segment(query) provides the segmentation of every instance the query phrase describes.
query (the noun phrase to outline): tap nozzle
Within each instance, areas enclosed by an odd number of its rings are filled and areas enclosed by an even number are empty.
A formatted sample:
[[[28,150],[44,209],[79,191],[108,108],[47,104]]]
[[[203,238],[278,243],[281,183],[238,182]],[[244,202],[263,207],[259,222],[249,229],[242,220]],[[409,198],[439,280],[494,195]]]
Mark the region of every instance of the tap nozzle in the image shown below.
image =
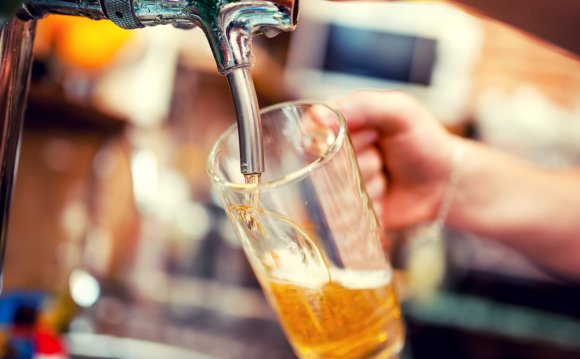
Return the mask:
[[[265,168],[262,138],[262,127],[257,98],[249,69],[246,67],[241,67],[230,71],[227,75],[229,85],[236,110],[239,141],[240,163],[240,170],[245,175],[263,173]]]
[[[228,2],[220,8],[216,18],[210,18],[208,23],[202,25],[213,51],[220,73],[227,75],[232,69],[252,66],[253,58],[251,49],[253,35],[261,34],[272,37],[281,32],[291,31],[295,29],[298,19],[298,0],[251,0],[249,1],[232,1]]]

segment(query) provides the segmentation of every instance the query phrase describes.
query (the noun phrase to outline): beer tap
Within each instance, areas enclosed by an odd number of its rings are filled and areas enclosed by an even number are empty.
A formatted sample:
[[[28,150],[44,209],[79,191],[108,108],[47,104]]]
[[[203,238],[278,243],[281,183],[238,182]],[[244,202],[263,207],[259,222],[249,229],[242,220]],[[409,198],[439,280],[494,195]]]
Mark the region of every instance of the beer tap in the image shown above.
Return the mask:
[[[15,0],[3,1],[0,11],[0,217],[2,224],[0,231],[0,270],[3,263],[3,256],[7,231],[8,217],[24,111],[28,89],[32,59],[32,45],[34,37],[35,21],[49,14],[60,14],[86,17],[95,20],[108,20],[125,29],[131,29],[168,24],[178,28],[189,29],[197,26],[203,30],[212,50],[219,72],[228,78],[236,107],[240,132],[240,152],[242,173],[261,173],[263,169],[263,156],[260,137],[261,129],[253,87],[249,70],[253,62],[251,44],[253,35],[262,34],[271,37],[280,32],[293,30],[297,23],[299,0],[27,0],[23,1]],[[8,8],[13,12],[7,16]]]
[[[170,24],[178,28],[188,29],[197,26],[203,30],[211,46],[220,73],[226,74],[232,69],[251,65],[251,39],[253,35],[260,34],[272,35],[282,31],[291,31],[296,27],[298,10],[298,0],[27,0],[17,13],[18,17],[29,20],[41,18],[50,13],[82,16],[97,20],[106,19],[125,29],[136,29],[144,27]]]

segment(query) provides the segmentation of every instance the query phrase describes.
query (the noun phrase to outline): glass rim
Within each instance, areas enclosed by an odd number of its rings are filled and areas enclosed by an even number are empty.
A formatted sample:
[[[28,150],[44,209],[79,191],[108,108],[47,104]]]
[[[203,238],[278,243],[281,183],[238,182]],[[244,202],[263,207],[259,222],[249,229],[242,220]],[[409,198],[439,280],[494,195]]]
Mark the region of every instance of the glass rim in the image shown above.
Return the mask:
[[[345,141],[347,133],[346,128],[346,122],[341,112],[333,106],[325,102],[312,100],[297,100],[295,101],[287,101],[266,107],[259,112],[261,116],[267,113],[287,107],[295,107],[303,105],[313,106],[318,105],[323,106],[333,112],[338,120],[339,128],[338,132],[334,140],[328,147],[324,153],[306,165],[275,180],[258,184],[250,184],[230,182],[218,175],[215,169],[216,160],[220,146],[232,132],[237,131],[237,123],[233,124],[220,135],[212,147],[206,163],[206,170],[213,184],[220,187],[238,191],[253,190],[260,187],[260,190],[280,187],[294,181],[305,177],[311,172],[329,162],[342,147]]]

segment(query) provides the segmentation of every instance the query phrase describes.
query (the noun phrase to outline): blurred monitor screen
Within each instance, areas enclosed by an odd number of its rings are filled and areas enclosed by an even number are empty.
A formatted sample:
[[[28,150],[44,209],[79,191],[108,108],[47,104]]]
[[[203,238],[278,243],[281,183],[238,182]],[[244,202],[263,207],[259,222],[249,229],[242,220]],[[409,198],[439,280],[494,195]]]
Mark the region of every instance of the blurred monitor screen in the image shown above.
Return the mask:
[[[431,79],[436,59],[437,42],[433,39],[403,34],[376,31],[335,24],[331,24],[328,30],[325,54],[322,68],[326,71],[345,73],[353,75],[414,84],[431,85]]]
[[[285,83],[294,97],[316,99],[325,101],[337,98],[357,88],[386,89],[398,89],[412,94],[428,107],[437,117],[447,122],[460,121],[469,100],[473,67],[478,58],[483,36],[481,26],[476,19],[449,5],[429,2],[402,3],[398,2],[336,2],[317,0],[310,0],[302,3],[300,24],[292,35],[285,72]]]

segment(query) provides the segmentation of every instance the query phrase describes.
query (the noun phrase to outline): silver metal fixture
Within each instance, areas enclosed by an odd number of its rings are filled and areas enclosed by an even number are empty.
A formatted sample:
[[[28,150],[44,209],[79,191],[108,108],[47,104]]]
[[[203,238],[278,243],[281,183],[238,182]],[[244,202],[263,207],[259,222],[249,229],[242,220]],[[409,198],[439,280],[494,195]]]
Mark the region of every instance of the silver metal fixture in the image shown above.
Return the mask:
[[[18,0],[9,0],[0,7],[0,151],[1,169],[0,198],[2,226],[0,236],[0,274],[7,230],[8,216],[22,122],[30,76],[35,20],[52,13],[86,17],[95,20],[109,19],[122,28],[129,29],[168,24],[185,29],[198,26],[204,31],[212,50],[219,72],[227,76],[236,107],[240,135],[241,169],[244,174],[262,173],[264,168],[259,111],[249,69],[253,62],[251,47],[253,35],[262,34],[271,37],[280,32],[293,30],[297,23],[299,0],[25,0],[14,17],[6,17],[5,12],[17,6]]]
[[[26,104],[28,86],[32,59],[31,55],[35,26],[35,22],[25,22],[14,18],[0,26],[0,149],[0,218],[1,222],[0,235],[0,274],[3,263],[3,259],[7,234],[10,205],[18,156],[18,150],[22,128],[23,110]]]

